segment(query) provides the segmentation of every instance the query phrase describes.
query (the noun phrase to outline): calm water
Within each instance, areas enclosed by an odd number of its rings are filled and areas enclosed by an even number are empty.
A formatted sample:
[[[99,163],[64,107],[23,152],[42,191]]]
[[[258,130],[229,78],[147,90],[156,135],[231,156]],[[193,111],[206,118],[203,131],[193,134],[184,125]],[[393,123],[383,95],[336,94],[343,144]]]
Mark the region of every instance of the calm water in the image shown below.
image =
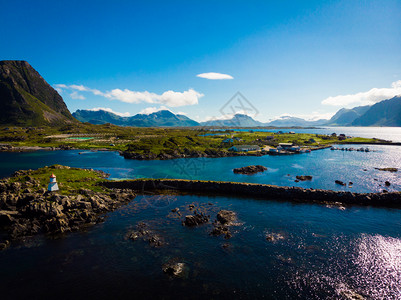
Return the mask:
[[[160,161],[138,161],[125,159],[115,152],[102,152],[80,151],[47,151],[24,153],[0,153],[0,176],[7,176],[16,170],[23,169],[36,168],[57,163],[77,167],[101,169],[111,174],[111,178],[174,178],[231,181],[271,184],[282,186],[297,186],[307,188],[316,188],[362,192],[377,192],[385,189],[389,191],[401,190],[401,179],[400,172],[393,173],[380,171],[374,168],[392,167],[401,168],[401,146],[369,146],[372,152],[367,153],[363,152],[333,151],[326,149],[303,154],[278,156],[209,158],[202,158],[180,159]],[[246,175],[234,174],[232,169],[255,164],[263,165],[269,168],[266,172],[250,176]],[[313,175],[312,181],[295,183],[296,175]],[[347,183],[353,182],[352,188],[335,184],[335,180],[340,180]],[[384,181],[390,181],[391,186],[385,188]]]
[[[149,196],[139,196],[126,206],[110,214],[105,222],[90,228],[87,232],[75,233],[59,239],[35,238],[23,246],[17,245],[0,253],[0,284],[3,299],[14,299],[26,297],[37,299],[59,299],[92,298],[107,299],[130,298],[150,299],[154,298],[177,299],[185,298],[204,299],[214,298],[231,299],[235,298],[248,299],[262,298],[279,299],[352,299],[345,297],[358,294],[374,299],[399,299],[401,295],[401,211],[354,207],[343,210],[316,205],[222,197],[188,196]],[[233,237],[229,240],[208,235],[212,228],[210,223],[193,229],[181,226],[181,218],[169,211],[178,206],[183,215],[191,213],[187,208],[190,203],[194,204],[197,210],[210,214],[213,221],[221,208],[237,211],[239,223],[232,227]],[[140,221],[144,222],[168,244],[159,248],[153,248],[144,240],[133,241],[125,239],[125,235]],[[185,270],[182,278],[172,278],[162,272],[162,265],[172,258],[185,263]],[[278,233],[284,238],[274,242],[266,241],[265,235]]]
[[[137,196],[131,203],[108,215],[105,222],[89,228],[84,232],[70,234],[57,238],[36,237],[20,244],[16,243],[0,253],[0,284],[2,299],[43,298],[79,299],[83,298],[116,299],[136,298],[143,299],[161,298],[168,299],[195,298],[252,299],[259,298],[282,299],[351,299],[360,295],[370,299],[401,299],[401,210],[358,207],[349,207],[345,210],[326,206],[230,197],[153,195]],[[401,146],[368,146],[373,151],[368,153],[324,150],[314,151],[309,154],[282,156],[182,159],[163,161],[142,161],[126,160],[116,152],[65,151],[18,153],[0,153],[0,177],[8,176],[16,170],[40,167],[57,163],[77,167],[101,169],[111,174],[111,178],[179,178],[213,180],[238,181],[364,192],[382,191],[386,179],[392,183],[386,190],[401,190],[400,172],[392,173],[379,171],[374,168],[391,167],[401,168]],[[191,213],[187,208],[192,202],[198,211],[209,213],[213,221],[219,209],[231,209],[238,213],[238,224],[232,228],[233,236],[230,240],[209,235],[213,225],[209,224],[196,228],[186,228],[181,225],[182,218],[170,211],[178,206],[183,216]],[[160,248],[153,248],[147,242],[126,240],[126,233],[143,220],[150,229],[162,237],[166,245]],[[162,272],[162,265],[172,258],[185,263],[184,277],[172,278]],[[250,176],[234,174],[231,169],[258,163],[269,168],[267,172]],[[313,175],[311,182],[294,182],[296,175]],[[278,234],[284,238],[274,242],[265,240],[266,234]],[[336,185],[335,179],[353,183],[353,188]]]

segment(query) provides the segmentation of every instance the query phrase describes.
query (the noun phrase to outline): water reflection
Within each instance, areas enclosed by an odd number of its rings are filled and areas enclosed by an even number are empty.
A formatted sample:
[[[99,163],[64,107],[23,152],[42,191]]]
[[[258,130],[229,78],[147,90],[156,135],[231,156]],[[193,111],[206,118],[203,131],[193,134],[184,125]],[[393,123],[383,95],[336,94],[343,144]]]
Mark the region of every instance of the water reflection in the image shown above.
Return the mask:
[[[362,234],[361,238],[357,240],[356,247],[356,255],[354,263],[357,267],[357,274],[354,276],[359,286],[363,286],[366,294],[375,299],[401,299],[401,239],[379,235],[374,235]]]

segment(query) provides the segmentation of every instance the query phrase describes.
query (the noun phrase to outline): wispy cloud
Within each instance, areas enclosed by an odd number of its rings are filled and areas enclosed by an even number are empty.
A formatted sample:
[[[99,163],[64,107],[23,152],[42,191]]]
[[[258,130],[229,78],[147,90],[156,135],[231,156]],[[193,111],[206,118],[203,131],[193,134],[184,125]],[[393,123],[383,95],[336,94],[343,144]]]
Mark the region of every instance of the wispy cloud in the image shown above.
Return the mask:
[[[195,105],[199,103],[199,99],[204,96],[203,94],[198,92],[193,89],[188,89],[187,91],[179,92],[170,90],[160,94],[158,94],[146,91],[134,91],[127,89],[122,90],[120,89],[114,89],[110,91],[103,92],[99,90],[86,87],[82,85],[73,85],[57,84],[53,86],[61,93],[64,90],[74,90],[82,92],[89,92],[95,95],[104,97],[112,100],[116,100],[127,103],[157,103],[173,107],[191,105]],[[77,92],[70,95],[74,99],[82,99]]]
[[[211,72],[207,73],[203,73],[196,75],[198,77],[211,80],[221,80],[234,79],[231,75],[219,73]]]
[[[340,95],[332,97],[325,98],[322,102],[322,104],[326,105],[346,107],[351,107],[361,105],[371,105],[376,103],[393,97],[401,94],[401,79],[392,83],[390,88],[373,88],[368,91],[364,92],[360,92],[355,94],[344,95]]]
[[[84,100],[86,99],[83,95],[79,94],[78,93],[76,90],[74,93],[73,91],[70,95],[71,98],[73,99]]]
[[[130,115],[130,113],[128,112],[122,113],[113,111],[111,108],[96,107],[98,108],[93,108],[88,110],[93,111],[104,111],[112,113],[122,117],[129,117]]]

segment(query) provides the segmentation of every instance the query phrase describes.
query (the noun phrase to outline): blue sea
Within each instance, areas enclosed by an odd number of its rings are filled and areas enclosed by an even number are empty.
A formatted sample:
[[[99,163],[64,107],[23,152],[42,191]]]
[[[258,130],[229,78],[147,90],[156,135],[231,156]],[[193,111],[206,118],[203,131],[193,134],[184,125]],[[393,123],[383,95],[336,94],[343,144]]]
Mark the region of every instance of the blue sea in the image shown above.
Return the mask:
[[[3,299],[20,299],[24,298],[45,299],[55,298],[66,299],[96,298],[101,299],[259,299],[363,299],[401,299],[401,210],[355,206],[343,207],[238,197],[146,194],[139,195],[128,204],[107,215],[105,222],[59,238],[39,236],[15,243],[0,253],[0,285]],[[68,151],[44,151],[25,153],[0,153],[0,176],[4,177],[19,169],[32,169],[57,163],[76,167],[100,169],[111,174],[111,179],[134,178],[177,178],[249,182],[360,192],[400,191],[401,185],[400,172],[391,173],[375,169],[390,167],[401,168],[401,146],[369,146],[371,152],[333,151],[326,149],[298,155],[276,156],[181,159],[162,161],[143,161],[127,160],[114,152]],[[211,223],[195,228],[184,227],[181,223],[186,214],[191,214],[188,204],[193,204],[196,210],[208,214],[214,220],[219,209],[228,209],[237,212],[238,220],[231,228],[233,235],[230,239],[208,235],[212,229]],[[163,239],[165,246],[156,249],[143,240],[131,241],[125,235],[139,223],[143,222]],[[234,174],[233,168],[259,163],[269,169],[265,172],[250,176]],[[176,278],[163,273],[162,266],[172,259],[184,263],[184,273]],[[295,182],[296,175],[311,175],[314,179],[304,182]],[[170,211],[178,207],[182,213],[181,217]],[[279,237],[274,241],[265,239],[269,234]],[[335,180],[346,182],[348,186],[339,186]],[[389,140],[396,140],[388,129]],[[391,185],[386,187],[384,181],[389,181]]]

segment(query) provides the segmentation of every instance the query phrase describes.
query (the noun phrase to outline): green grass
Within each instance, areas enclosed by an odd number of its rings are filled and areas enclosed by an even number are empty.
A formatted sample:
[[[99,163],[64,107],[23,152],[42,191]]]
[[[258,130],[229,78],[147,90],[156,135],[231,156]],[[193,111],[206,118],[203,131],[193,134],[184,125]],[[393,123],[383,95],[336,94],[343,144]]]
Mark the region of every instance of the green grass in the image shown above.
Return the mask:
[[[98,192],[104,192],[108,190],[102,186],[98,185],[100,182],[105,180],[99,173],[92,170],[87,170],[75,168],[71,168],[58,165],[53,165],[53,166],[41,168],[36,170],[30,171],[28,176],[26,174],[10,178],[8,182],[14,182],[25,183],[33,179],[38,180],[39,186],[31,186],[32,193],[38,191],[44,188],[47,190],[50,174],[55,173],[60,191],[63,195],[76,194],[81,189],[87,189]]]

